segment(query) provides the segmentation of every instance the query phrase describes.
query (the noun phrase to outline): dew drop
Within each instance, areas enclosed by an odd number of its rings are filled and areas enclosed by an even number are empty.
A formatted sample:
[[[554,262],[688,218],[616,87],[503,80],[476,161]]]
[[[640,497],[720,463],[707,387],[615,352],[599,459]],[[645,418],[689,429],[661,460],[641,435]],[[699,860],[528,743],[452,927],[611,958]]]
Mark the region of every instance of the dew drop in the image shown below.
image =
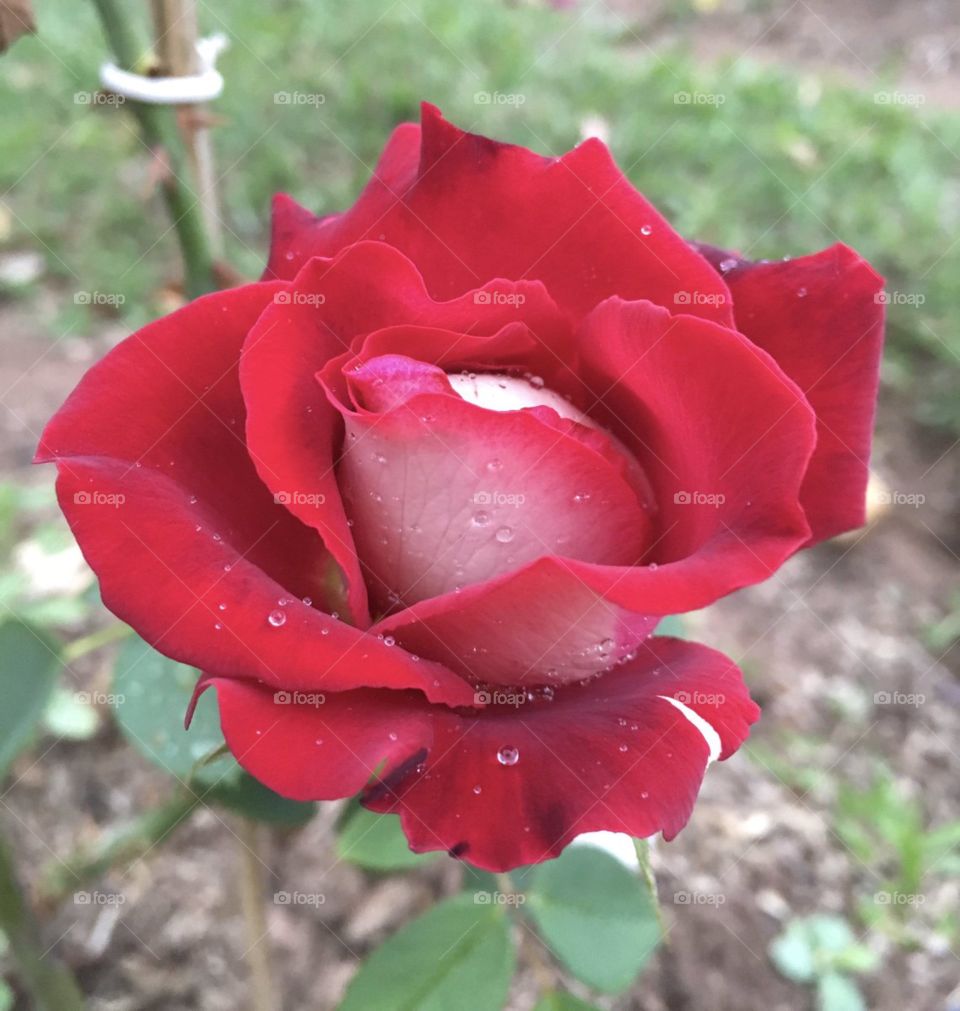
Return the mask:
[[[284,611],[280,609],[275,609],[268,615],[267,622],[273,627],[281,627],[286,621],[286,615]]]
[[[223,541],[222,540],[222,535],[219,533],[215,532],[212,536],[214,541],[219,542]]]
[[[397,741],[398,739],[398,735],[394,732],[390,732],[388,735],[389,740],[393,742]]]
[[[193,505],[197,504],[198,500],[197,496],[196,495],[192,495],[189,499],[190,504]]]
[[[628,750],[628,745],[624,744],[620,744],[618,750],[622,753],[626,753]]]
[[[227,604],[224,602],[220,602],[218,605],[218,609],[221,611],[225,611],[227,608]]]
[[[383,639],[384,645],[390,647],[396,645],[396,639],[390,635],[386,635]]]
[[[578,493],[573,496],[573,502],[576,504],[584,504],[590,501],[591,497],[590,493]]]
[[[514,532],[512,528],[508,526],[504,526],[497,530],[495,536],[496,540],[501,543],[508,543],[514,538]]]
[[[645,236],[651,235],[653,230],[651,225],[643,225],[640,230],[640,233]]]
[[[510,746],[502,746],[497,753],[497,759],[500,764],[506,766],[514,766],[519,760],[519,751],[516,747]]]
[[[221,631],[223,626],[222,625],[222,624],[218,622],[213,625],[215,631]]]
[[[806,287],[802,287],[797,290],[797,298],[804,298],[808,295],[808,290]]]
[[[501,470],[503,465],[501,460],[495,458],[491,460],[486,464],[486,468],[489,472],[493,473],[497,472]]]
[[[641,799],[645,799],[644,800],[649,798],[649,792],[643,790],[640,794]]]
[[[726,258],[719,263],[720,272],[725,274],[737,266],[737,258]]]
[[[478,784],[473,787],[473,793],[476,795],[480,795],[482,791],[482,787]]]
[[[313,601],[311,597],[307,596],[302,599],[302,601],[307,607],[312,606]]]
[[[320,746],[322,746],[324,742],[322,738],[317,738],[315,741],[315,745]]]
[[[479,527],[486,526],[490,521],[490,514],[484,511],[480,511],[472,515],[472,521],[473,525]]]
[[[658,564],[654,562],[650,562],[647,567],[652,571],[656,571],[658,568]]]

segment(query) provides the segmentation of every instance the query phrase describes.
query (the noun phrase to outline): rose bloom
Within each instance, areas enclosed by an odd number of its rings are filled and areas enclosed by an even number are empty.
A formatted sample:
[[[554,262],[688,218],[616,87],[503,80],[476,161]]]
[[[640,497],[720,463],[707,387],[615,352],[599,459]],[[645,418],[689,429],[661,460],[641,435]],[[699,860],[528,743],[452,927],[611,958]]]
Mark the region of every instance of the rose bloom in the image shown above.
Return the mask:
[[[285,196],[276,197],[270,263],[261,282],[205,296],[134,334],[90,370],[44,432],[37,459],[57,461],[59,500],[110,609],[161,652],[203,671],[197,690],[215,688],[225,740],[242,767],[278,793],[301,800],[361,796],[368,809],[398,813],[413,850],[443,850],[495,872],[554,857],[579,833],[602,829],[672,838],[688,820],[707,763],[734,753],[758,714],[735,664],[709,647],[652,634],[661,617],[703,607],[735,589],[766,579],[797,550],[862,524],[883,320],[880,277],[843,244],[808,257],[758,263],[683,240],[622,175],[602,142],[590,139],[559,159],[463,132],[425,105],[421,123],[396,128],[368,185],[350,211],[318,218]]]

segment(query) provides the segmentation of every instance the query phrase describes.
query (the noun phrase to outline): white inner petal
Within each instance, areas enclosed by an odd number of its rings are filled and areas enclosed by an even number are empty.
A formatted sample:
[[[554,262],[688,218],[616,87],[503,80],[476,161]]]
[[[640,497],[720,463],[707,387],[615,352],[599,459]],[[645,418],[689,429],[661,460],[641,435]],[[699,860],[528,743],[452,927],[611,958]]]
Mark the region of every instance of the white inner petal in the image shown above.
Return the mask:
[[[709,748],[708,764],[718,759],[722,750],[722,744],[719,734],[709,722],[685,704],[672,697],[660,695],[659,697],[672,705],[682,713],[691,724],[699,730]]]
[[[454,391],[463,399],[485,409],[502,412],[542,406],[553,408],[562,417],[594,429],[599,428],[590,418],[558,394],[544,387],[541,380],[493,374],[450,373],[447,377]]]

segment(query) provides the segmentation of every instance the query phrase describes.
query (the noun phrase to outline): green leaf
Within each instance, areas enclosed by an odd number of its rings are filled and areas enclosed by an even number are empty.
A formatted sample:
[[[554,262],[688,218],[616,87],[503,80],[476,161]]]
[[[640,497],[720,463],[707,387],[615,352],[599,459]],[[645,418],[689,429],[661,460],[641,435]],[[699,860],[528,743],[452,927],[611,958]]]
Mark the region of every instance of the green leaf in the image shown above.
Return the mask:
[[[198,677],[196,670],[165,657],[139,638],[134,637],[123,643],[118,655],[114,678],[118,722],[124,735],[132,746],[149,760],[184,782],[195,763],[223,742],[213,691],[207,692],[199,701],[189,731],[183,729],[184,716]]]
[[[503,907],[493,903],[476,902],[471,896],[461,894],[445,901],[403,928],[370,956],[351,983],[339,1011],[446,1011],[469,1006],[470,1011],[502,1011],[515,965],[515,954],[510,936],[509,923]]]
[[[789,924],[786,930],[770,944],[769,953],[774,964],[780,973],[787,978],[796,982],[809,983],[816,977],[816,962],[813,944],[804,921],[798,920]]]
[[[377,814],[359,807],[346,821],[340,829],[336,846],[338,856],[342,859],[368,869],[378,871],[389,871],[406,869],[438,857],[439,853],[418,854],[411,851],[400,825],[400,819],[394,814]]]
[[[534,1011],[600,1011],[595,1005],[587,1003],[569,994],[561,992],[554,992],[544,996],[534,1009]]]
[[[540,865],[534,869],[525,907],[534,919],[544,939],[560,960],[582,981],[602,991],[616,992],[625,989],[633,982],[661,940],[661,933],[653,900],[644,882],[607,853],[588,846],[578,846],[566,850],[558,859]]]
[[[207,801],[211,799],[249,818],[274,824],[290,826],[300,826],[305,824],[315,815],[317,807],[315,803],[294,801],[280,796],[239,768],[234,772],[228,773],[216,782],[203,796]],[[205,777],[214,773],[206,771],[197,777],[202,785]]]
[[[850,978],[838,973],[827,973],[819,979],[817,989],[818,1007],[820,1011],[866,1011],[866,1005],[858,987]]]
[[[0,708],[0,778],[4,775],[17,754],[28,744],[42,716],[59,674],[61,665],[56,644],[40,631],[18,620],[10,620],[0,626],[0,676],[4,690],[3,704]]]
[[[124,735],[137,751],[184,783],[189,779],[196,763],[223,743],[214,692],[207,692],[199,699],[189,731],[183,728],[184,716],[198,677],[197,670],[164,657],[142,640],[134,637],[125,642],[119,652],[114,678],[114,689],[118,721]],[[199,771],[193,780],[205,800],[219,803],[250,818],[284,825],[303,825],[316,811],[316,804],[292,801],[282,797],[248,775],[230,758],[231,766],[226,772],[219,761]]]

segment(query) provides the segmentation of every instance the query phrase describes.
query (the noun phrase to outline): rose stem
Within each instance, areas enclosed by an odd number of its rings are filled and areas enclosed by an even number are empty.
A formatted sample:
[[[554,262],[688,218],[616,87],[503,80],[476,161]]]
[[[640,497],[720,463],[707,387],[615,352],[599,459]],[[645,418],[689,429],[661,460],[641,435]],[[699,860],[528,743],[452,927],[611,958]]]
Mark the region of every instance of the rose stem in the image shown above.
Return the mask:
[[[139,124],[144,144],[156,153],[162,151],[168,168],[161,175],[161,188],[179,243],[185,271],[185,289],[188,297],[193,298],[217,288],[214,269],[214,262],[199,203],[185,185],[186,169],[170,125],[169,116],[162,107],[132,101],[129,105]],[[105,34],[119,66],[134,71],[140,58],[141,49],[122,5],[116,0],[94,0]]]
[[[5,840],[0,836],[0,928],[7,938],[18,965],[22,982],[33,998],[33,1006],[44,1011],[71,1011],[84,1008],[84,998],[72,974],[51,955],[48,947],[43,943],[39,926],[27,904],[16,876],[11,853]]]

